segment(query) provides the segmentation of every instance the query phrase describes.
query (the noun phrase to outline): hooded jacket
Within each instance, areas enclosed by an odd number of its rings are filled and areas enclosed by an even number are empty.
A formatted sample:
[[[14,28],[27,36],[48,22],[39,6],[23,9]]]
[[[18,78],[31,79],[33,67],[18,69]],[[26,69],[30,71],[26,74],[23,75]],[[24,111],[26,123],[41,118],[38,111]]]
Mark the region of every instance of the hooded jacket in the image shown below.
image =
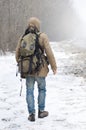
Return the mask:
[[[49,42],[47,35],[45,33],[41,33],[39,39],[39,43],[41,46],[48,59],[49,63],[53,72],[54,71],[57,69],[57,65],[56,64],[55,58],[50,45]],[[37,73],[33,75],[30,76],[33,76],[46,77],[49,71],[48,65],[47,62],[45,62],[40,71]],[[30,18],[29,21],[28,28],[29,26],[33,26],[36,27],[39,32],[40,30],[40,23],[39,19],[38,19],[34,17]],[[21,36],[20,38],[17,45],[16,50],[16,60],[18,63],[19,55],[19,50],[20,46]]]

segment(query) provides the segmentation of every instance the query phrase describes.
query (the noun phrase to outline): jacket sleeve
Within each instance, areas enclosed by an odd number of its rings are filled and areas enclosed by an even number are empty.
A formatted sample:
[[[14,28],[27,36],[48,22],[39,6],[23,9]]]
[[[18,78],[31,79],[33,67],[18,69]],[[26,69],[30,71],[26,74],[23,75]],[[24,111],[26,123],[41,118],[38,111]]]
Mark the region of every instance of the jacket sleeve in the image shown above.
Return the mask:
[[[51,66],[51,68],[53,71],[57,70],[57,67],[55,58],[53,52],[49,43],[49,42],[48,38],[46,34],[43,34],[43,41],[44,49],[48,59]]]
[[[21,36],[20,38],[17,45],[15,55],[16,61],[18,64],[18,60],[20,56],[19,53],[20,46]]]

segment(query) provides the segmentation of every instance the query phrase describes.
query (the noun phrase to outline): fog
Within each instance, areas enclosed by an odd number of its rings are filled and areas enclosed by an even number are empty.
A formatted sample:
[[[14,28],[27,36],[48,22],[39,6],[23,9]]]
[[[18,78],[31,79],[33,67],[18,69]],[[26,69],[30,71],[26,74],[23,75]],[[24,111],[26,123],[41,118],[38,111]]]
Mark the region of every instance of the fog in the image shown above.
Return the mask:
[[[78,27],[78,31],[75,36],[75,40],[76,39],[74,43],[75,44],[83,48],[86,48],[86,0],[69,0],[71,1],[71,5],[74,10],[76,14],[79,18],[81,22],[81,23]]]
[[[57,41],[55,42],[66,40],[77,40],[77,43],[81,41],[83,43],[85,43],[86,39],[86,26],[85,28],[86,22],[86,11],[85,7],[86,5],[86,1],[84,0],[42,0],[44,1],[36,0],[38,1],[32,0],[21,0],[21,3],[20,0],[0,0],[0,42],[0,47],[2,51],[10,50],[14,51],[19,37],[23,34],[26,28],[28,19],[33,16],[37,17],[40,19],[41,23],[41,32],[45,32],[48,36],[50,41]]]
[[[72,0],[73,2],[73,4],[72,4],[77,14],[80,18],[82,21],[82,22],[86,22],[86,0]]]

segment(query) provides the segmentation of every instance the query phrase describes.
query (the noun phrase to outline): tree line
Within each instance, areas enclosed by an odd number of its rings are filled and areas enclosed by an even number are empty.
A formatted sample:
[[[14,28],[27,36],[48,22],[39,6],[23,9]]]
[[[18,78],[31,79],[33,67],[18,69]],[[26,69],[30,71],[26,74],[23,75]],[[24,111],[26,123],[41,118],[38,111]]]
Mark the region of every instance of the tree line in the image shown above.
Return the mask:
[[[38,17],[41,21],[41,29],[42,31],[47,33],[49,37],[50,41],[58,41],[60,40],[72,38],[74,34],[77,30],[77,27],[75,30],[75,28],[77,24],[77,21],[79,25],[78,19],[74,13],[72,8],[71,7],[71,2],[68,1],[70,0],[42,0],[44,1],[36,0],[0,0],[0,50],[4,52],[7,51],[15,51],[16,46],[19,38],[24,32],[27,26],[28,19],[33,16]]]

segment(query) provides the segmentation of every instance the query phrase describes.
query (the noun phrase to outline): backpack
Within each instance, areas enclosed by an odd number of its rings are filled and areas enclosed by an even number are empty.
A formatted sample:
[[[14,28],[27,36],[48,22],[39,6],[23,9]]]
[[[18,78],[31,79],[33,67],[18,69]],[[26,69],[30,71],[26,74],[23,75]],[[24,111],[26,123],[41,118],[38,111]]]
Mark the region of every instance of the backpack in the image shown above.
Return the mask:
[[[32,74],[30,75],[37,73],[38,73],[41,68],[43,64],[43,60],[42,59],[43,55],[43,51],[39,43],[39,39],[40,33],[35,33],[29,32],[29,33],[23,36],[20,42],[20,46],[19,53],[20,56],[18,64],[18,69],[21,76],[21,78],[26,78],[28,74]]]

